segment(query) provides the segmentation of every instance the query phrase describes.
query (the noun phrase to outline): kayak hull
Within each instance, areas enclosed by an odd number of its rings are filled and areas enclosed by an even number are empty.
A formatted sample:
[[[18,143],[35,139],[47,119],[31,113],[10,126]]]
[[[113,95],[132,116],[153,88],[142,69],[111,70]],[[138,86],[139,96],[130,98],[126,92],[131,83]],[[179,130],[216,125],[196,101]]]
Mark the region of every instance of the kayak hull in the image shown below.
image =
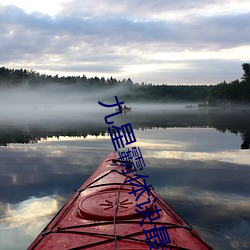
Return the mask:
[[[172,207],[167,203],[151,188],[150,193],[151,200],[148,199],[147,191],[141,194],[140,199],[136,200],[136,196],[133,193],[134,187],[129,180],[137,179],[133,181],[139,185],[143,185],[143,179],[140,178],[136,179],[134,173],[126,174],[122,172],[125,168],[119,160],[115,153],[110,153],[91,176],[74,194],[71,198],[37,237],[28,249],[115,249],[151,249],[145,240],[147,238],[145,232],[155,227],[161,227],[166,226],[169,238],[171,242],[162,244],[163,249],[190,249],[194,250],[203,249],[212,249],[190,225],[174,211]],[[161,209],[156,220],[156,215],[152,215],[154,220],[153,222],[148,218],[144,219],[144,214],[148,211],[152,211],[156,206]],[[143,203],[148,206],[139,206]],[[138,206],[141,208],[138,213]],[[139,175],[143,175],[140,171]],[[141,225],[143,219],[143,225]]]

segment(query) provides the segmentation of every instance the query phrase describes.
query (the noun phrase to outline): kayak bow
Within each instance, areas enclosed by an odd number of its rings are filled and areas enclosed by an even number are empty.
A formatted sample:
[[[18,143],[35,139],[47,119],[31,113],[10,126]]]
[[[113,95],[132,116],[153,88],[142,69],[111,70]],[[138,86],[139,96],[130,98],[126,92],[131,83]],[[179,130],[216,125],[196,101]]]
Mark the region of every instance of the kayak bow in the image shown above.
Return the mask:
[[[122,172],[125,168],[115,153],[110,153],[104,161],[99,166],[89,179],[77,190],[71,198],[37,237],[27,250],[36,249],[111,249],[160,249],[160,247],[155,245],[150,245],[145,241],[147,238],[145,232],[155,227],[166,226],[170,241],[167,243],[161,241],[161,249],[188,249],[196,250],[201,249],[212,249],[190,225],[179,215],[151,188],[149,192],[155,203],[152,201],[148,202],[148,197],[147,192],[142,193],[138,202],[132,192],[135,186],[131,184],[131,180],[139,185],[143,185],[143,180],[132,173],[124,174]],[[162,210],[159,213],[159,218],[152,223],[149,218],[144,219],[142,227],[141,224],[144,217],[143,213],[154,209],[155,205]],[[141,213],[135,211],[141,203],[148,204],[140,209]]]

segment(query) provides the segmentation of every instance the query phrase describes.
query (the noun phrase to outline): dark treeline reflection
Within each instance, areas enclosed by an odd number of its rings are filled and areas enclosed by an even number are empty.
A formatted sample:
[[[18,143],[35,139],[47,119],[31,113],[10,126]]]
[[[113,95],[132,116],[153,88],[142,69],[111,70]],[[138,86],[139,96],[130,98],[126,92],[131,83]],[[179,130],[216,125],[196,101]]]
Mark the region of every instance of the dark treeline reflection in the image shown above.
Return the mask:
[[[224,132],[228,131],[235,134],[239,134],[242,138],[242,143],[238,148],[245,149],[249,149],[250,143],[250,110],[225,110],[221,109],[217,110],[198,109],[187,111],[186,110],[168,111],[162,109],[157,112],[147,111],[133,111],[132,113],[124,115],[118,115],[112,118],[115,120],[116,126],[128,123],[130,122],[135,130],[141,129],[164,128],[171,128],[175,127],[179,128],[192,127],[207,127],[214,128],[224,133]],[[77,121],[64,123],[52,121],[47,121],[48,124],[32,125],[27,124],[23,125],[10,125],[5,123],[5,125],[0,125],[0,146],[6,146],[11,143],[36,143],[40,140],[52,137],[66,136],[73,137],[85,137],[88,135],[96,135],[94,136],[105,135],[107,132],[108,125],[105,124],[103,117],[99,114],[96,118],[96,122],[87,123],[82,121],[76,122]]]

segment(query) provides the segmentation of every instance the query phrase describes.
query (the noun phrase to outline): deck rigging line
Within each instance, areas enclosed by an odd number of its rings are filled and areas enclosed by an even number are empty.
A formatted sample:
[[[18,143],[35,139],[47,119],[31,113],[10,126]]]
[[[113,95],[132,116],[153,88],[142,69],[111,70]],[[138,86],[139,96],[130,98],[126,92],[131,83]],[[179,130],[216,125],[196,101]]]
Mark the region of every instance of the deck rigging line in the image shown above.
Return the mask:
[[[137,235],[143,234],[143,230],[125,235],[117,235],[116,225],[122,223],[127,223],[129,224],[138,223],[138,221],[122,220],[117,220],[117,215],[120,203],[120,196],[121,190],[123,186],[131,186],[131,184],[124,183],[129,179],[133,179],[131,176],[124,174],[119,171],[115,170],[110,170],[87,185],[85,188],[77,190],[77,193],[73,200],[65,210],[64,209],[64,205],[61,209],[57,214],[59,214],[61,210],[64,210],[63,212],[62,216],[55,221],[53,226],[54,230],[43,231],[41,239],[35,244],[38,245],[42,238],[51,233],[80,234],[85,235],[102,236],[108,238],[97,242],[84,245],[72,248],[69,250],[77,250],[84,249],[90,247],[96,246],[114,241],[114,249],[117,250],[117,241],[119,240],[126,239],[130,241],[144,243],[146,244],[145,240],[141,240],[133,237]],[[114,213],[113,221],[107,221],[92,223],[85,225],[80,225],[64,227],[58,227],[56,226],[68,211],[74,204],[78,198],[81,193],[87,189],[102,186],[108,186],[110,185],[119,185],[117,193],[117,197],[115,203],[116,207]],[[195,234],[192,227],[188,224],[182,225],[182,223],[176,216],[177,212],[173,213],[171,210],[162,203],[161,199],[156,200],[161,204],[164,209],[177,220],[181,224],[175,224],[163,222],[155,222],[155,224],[160,224],[167,225],[166,228],[169,229],[178,229],[176,228],[187,230],[195,237],[207,245],[207,244]],[[96,233],[84,232],[74,231],[74,229],[92,226],[105,225],[109,224],[113,224],[114,233],[113,235]],[[126,176],[123,183],[119,183],[95,184],[97,182],[108,175],[112,172],[116,172],[121,175]],[[187,248],[180,247],[169,244],[168,245],[164,245],[164,247],[169,247],[173,249],[188,250]],[[137,179],[133,180],[140,185],[142,183]],[[150,190],[151,197],[155,197],[155,196]],[[145,221],[144,224],[150,224],[150,222]],[[172,207],[168,203],[167,204],[171,209]],[[115,162],[121,162],[123,161],[117,160]],[[72,231],[69,229],[73,229]]]
[[[116,226],[116,218],[119,207],[120,199],[120,192],[121,188],[125,183],[126,179],[127,181],[128,176],[127,175],[123,182],[120,186],[117,193],[116,206],[116,207],[114,215],[114,249],[117,250],[117,241]]]

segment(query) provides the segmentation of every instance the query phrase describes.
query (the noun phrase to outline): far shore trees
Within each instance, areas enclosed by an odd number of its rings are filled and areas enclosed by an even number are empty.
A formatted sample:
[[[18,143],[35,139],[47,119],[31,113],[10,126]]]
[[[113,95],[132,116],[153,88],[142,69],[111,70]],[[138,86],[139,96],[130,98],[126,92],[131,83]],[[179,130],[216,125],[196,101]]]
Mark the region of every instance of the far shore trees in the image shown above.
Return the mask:
[[[64,76],[60,77],[57,75],[53,76],[45,74],[41,74],[33,70],[19,69],[9,69],[4,67],[0,67],[0,87],[8,88],[11,87],[31,88],[33,89],[46,86],[53,84],[64,85],[77,88],[81,91],[87,92],[94,90],[102,91],[105,90],[118,90],[120,98],[126,98],[127,101],[168,102],[175,102],[179,101],[188,102],[199,102],[207,104],[210,106],[215,106],[236,103],[250,104],[250,63],[242,63],[243,74],[241,80],[237,79],[228,83],[224,81],[216,85],[173,85],[169,84],[155,85],[143,82],[141,84],[133,82],[130,78],[121,80],[112,77],[108,78],[100,77],[93,77],[87,78],[84,74],[81,76]]]

